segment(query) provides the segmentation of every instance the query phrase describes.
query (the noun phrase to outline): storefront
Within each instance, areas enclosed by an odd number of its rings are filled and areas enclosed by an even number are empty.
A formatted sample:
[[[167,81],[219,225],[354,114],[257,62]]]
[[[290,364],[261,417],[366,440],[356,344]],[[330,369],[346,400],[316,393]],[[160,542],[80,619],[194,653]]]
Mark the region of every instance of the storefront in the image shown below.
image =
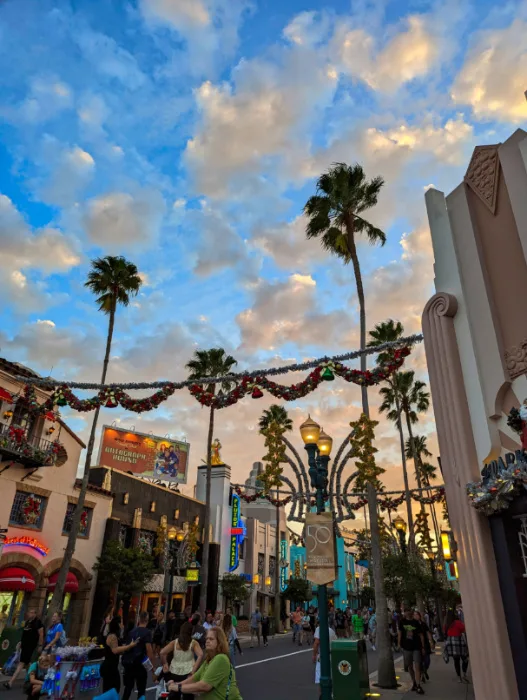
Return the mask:
[[[76,595],[79,590],[79,583],[76,575],[72,572],[68,572],[65,585],[65,593],[62,606],[63,624],[67,635],[69,634],[71,626],[71,611],[74,610],[76,603]],[[47,587],[47,594],[43,614],[43,618],[45,616],[54,592],[59,573],[57,570],[49,579]]]
[[[22,622],[31,593],[35,591],[36,583],[33,575],[25,568],[14,566],[8,566],[0,570],[0,618],[2,626],[6,627],[17,626]]]

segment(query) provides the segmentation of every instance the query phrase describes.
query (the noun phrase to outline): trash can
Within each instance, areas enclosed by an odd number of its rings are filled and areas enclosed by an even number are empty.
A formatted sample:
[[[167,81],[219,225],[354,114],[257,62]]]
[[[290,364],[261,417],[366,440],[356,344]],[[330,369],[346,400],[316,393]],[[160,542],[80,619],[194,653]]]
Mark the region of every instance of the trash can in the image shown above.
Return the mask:
[[[369,677],[366,644],[364,640],[356,641],[345,639],[339,639],[331,642],[331,659],[333,694],[333,700],[362,700],[369,691]]]
[[[21,641],[22,633],[22,627],[5,627],[0,637],[0,668],[2,668],[9,658],[16,650],[16,645]]]

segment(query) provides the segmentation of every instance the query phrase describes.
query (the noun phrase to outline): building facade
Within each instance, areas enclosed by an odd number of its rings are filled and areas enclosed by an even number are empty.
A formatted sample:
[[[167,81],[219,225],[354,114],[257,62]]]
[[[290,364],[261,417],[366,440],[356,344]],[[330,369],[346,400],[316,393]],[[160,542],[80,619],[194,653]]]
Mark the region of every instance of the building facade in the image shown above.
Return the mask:
[[[512,489],[504,504],[497,502],[494,514],[486,515],[474,507],[467,496],[467,482],[478,482],[480,494],[492,495],[501,486],[499,478],[517,459],[524,459],[520,437],[508,423],[512,409],[518,410],[527,396],[527,316],[524,303],[527,292],[527,133],[520,129],[502,144],[477,146],[462,182],[447,196],[433,188],[425,194],[435,259],[435,293],[423,312],[423,332],[450,519],[458,550],[459,578],[477,700],[493,700],[499,697],[515,700],[527,696],[527,604],[524,532],[527,521],[527,500],[522,489]],[[486,488],[497,475],[496,487]]]
[[[35,373],[22,366],[0,358],[0,528],[8,528],[0,559],[0,606],[7,614],[7,627],[20,625],[29,606],[35,607],[43,616],[55,586],[79,493],[80,484],[76,477],[79,461],[84,444],[57,414],[34,417],[23,400],[23,383],[14,376],[37,377]],[[101,550],[107,521],[111,511],[112,495],[102,488],[94,487],[88,491],[84,506],[80,532],[67,580],[64,607],[66,631],[72,640],[87,635],[89,616],[95,590],[95,578],[92,567]],[[42,403],[49,394],[37,389],[37,400]],[[58,445],[57,451],[53,453],[53,444]]]

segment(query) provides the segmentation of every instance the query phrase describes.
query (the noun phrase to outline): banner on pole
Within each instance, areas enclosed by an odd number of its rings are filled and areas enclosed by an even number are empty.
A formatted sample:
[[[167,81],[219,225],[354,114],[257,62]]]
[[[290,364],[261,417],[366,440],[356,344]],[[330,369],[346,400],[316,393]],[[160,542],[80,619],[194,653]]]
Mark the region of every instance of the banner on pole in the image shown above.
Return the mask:
[[[332,512],[325,512],[320,514],[312,513],[306,513],[305,543],[306,547],[307,580],[317,585],[322,585],[332,583],[337,579],[337,563],[333,516]]]

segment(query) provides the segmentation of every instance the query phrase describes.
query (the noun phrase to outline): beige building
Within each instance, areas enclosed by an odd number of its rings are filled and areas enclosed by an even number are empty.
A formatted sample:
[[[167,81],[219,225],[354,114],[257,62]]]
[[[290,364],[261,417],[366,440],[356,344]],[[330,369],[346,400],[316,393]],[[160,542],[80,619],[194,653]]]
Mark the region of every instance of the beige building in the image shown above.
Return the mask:
[[[73,512],[78,499],[79,483],[76,478],[80,457],[85,445],[58,415],[32,416],[21,398],[24,384],[15,379],[15,375],[38,376],[26,367],[0,358],[0,528],[8,528],[0,559],[0,609],[6,609],[8,627],[20,623],[28,607],[34,606],[43,614],[53,590],[61,563]],[[111,515],[112,496],[102,488],[91,486],[86,498],[79,537],[67,581],[64,605],[66,628],[70,639],[76,639],[87,634],[95,587],[93,565],[101,551],[107,519]],[[37,388],[37,400],[42,403],[49,395]]]
[[[523,485],[510,480],[509,466],[524,464],[519,435],[507,423],[512,409],[519,409],[527,395],[527,133],[520,129],[502,144],[477,146],[462,182],[447,196],[433,188],[425,194],[435,259],[435,293],[423,313],[423,331],[450,519],[458,548],[459,576],[475,689],[478,700],[527,698],[527,499]],[[488,506],[468,499],[467,482],[477,482],[476,496],[488,498]],[[497,498],[506,481],[513,487]]]

